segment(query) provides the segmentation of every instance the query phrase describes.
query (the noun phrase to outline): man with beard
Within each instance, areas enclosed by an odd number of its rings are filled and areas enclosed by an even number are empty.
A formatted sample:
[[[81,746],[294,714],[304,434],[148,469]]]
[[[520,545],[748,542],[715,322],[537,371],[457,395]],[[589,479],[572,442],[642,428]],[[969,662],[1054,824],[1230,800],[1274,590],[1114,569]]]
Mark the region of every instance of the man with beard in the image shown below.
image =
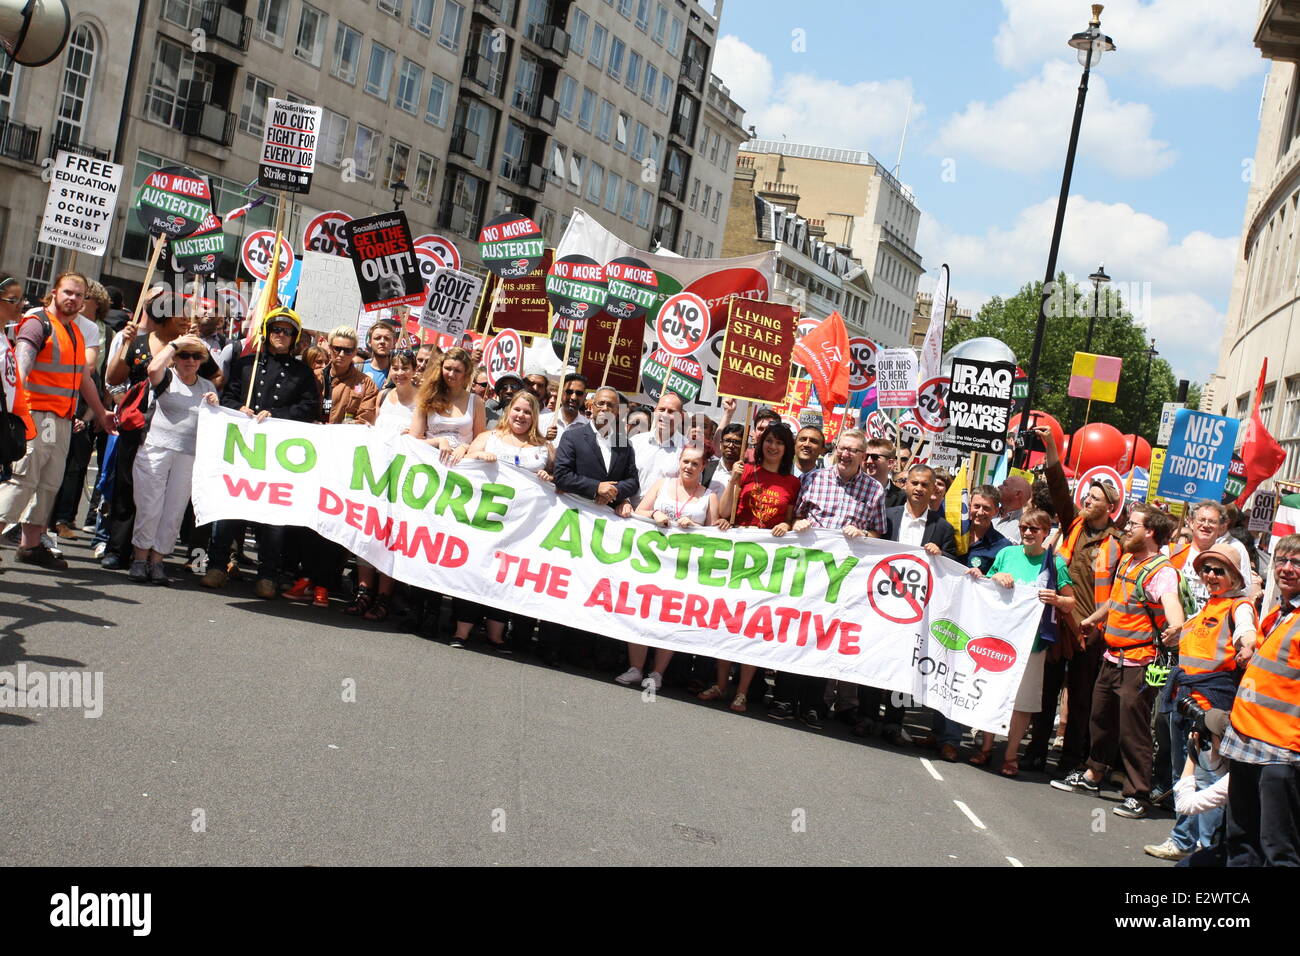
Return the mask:
[[[564,377],[561,389],[559,404],[556,411],[542,414],[538,429],[547,440],[558,444],[564,433],[569,428],[586,424],[589,420],[584,413],[585,401],[588,384],[585,377],[574,372]]]

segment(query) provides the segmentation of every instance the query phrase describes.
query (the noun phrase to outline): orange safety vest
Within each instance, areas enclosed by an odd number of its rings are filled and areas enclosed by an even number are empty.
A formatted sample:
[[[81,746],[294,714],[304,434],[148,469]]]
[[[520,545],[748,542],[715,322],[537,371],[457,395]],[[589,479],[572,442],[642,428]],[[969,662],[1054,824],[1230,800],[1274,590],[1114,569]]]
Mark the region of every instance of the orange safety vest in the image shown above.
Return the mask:
[[[28,396],[28,404],[31,410],[49,412],[67,420],[75,417],[85,361],[85,346],[73,323],[65,324],[47,310],[51,330],[24,383]],[[38,317],[27,321],[40,321]]]
[[[1265,639],[1249,663],[1238,690],[1230,716],[1232,725],[1238,733],[1288,750],[1300,752],[1300,616],[1292,613],[1280,619],[1272,613],[1267,620],[1281,623]]]
[[[1185,544],[1180,548],[1169,556],[1170,563],[1182,572],[1190,554],[1191,544]]]
[[[1218,671],[1232,671],[1236,669],[1235,650],[1233,639],[1234,623],[1237,609],[1242,606],[1249,607],[1257,630],[1258,622],[1253,603],[1245,598],[1211,597],[1202,609],[1183,630],[1179,646],[1179,665],[1186,674],[1193,675]],[[1209,700],[1193,689],[1191,694],[1205,711],[1210,709]]]
[[[1154,660],[1157,655],[1156,644],[1162,631],[1168,624],[1163,607],[1159,601],[1145,602],[1139,599],[1137,592],[1137,581],[1144,567],[1153,573],[1169,560],[1163,555],[1158,554],[1136,563],[1130,555],[1121,560],[1116,571],[1117,579],[1111,592],[1104,637],[1107,647],[1122,659],[1144,662]]]
[[[1120,557],[1119,543],[1113,534],[1109,534],[1100,539],[1093,563],[1094,580],[1093,585],[1095,607],[1099,607],[1109,599],[1113,582],[1113,576]],[[1085,518],[1078,514],[1071,523],[1062,540],[1057,547],[1057,552],[1068,567],[1077,548],[1086,526]]]

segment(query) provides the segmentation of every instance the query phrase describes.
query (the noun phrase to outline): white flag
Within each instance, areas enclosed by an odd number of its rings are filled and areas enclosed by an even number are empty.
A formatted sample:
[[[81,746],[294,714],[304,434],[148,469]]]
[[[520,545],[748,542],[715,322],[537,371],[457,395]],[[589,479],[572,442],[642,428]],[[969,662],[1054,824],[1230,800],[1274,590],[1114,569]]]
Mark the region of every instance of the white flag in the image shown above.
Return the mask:
[[[920,351],[919,378],[920,383],[925,383],[940,375],[943,342],[949,286],[949,267],[943,264],[933,294],[930,323]]]

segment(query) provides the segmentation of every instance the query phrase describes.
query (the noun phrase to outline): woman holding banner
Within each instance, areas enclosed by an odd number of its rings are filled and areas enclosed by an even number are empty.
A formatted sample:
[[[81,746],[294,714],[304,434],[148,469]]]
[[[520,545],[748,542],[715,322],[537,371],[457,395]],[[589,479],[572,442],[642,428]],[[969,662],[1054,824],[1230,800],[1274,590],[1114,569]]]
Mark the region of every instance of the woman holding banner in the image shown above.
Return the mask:
[[[1030,508],[1023,513],[1018,524],[1023,544],[1003,548],[994,559],[988,575],[996,584],[1009,589],[1020,583],[1038,586],[1039,599],[1045,605],[1037,634],[1018,689],[1009,728],[1006,748],[1000,772],[1004,777],[1018,776],[1020,745],[1031,720],[1042,708],[1042,691],[1047,647],[1058,639],[1060,618],[1070,614],[1075,606],[1074,589],[1064,560],[1052,549],[1045,549],[1044,544],[1052,529],[1052,519],[1046,512]],[[984,732],[982,749],[969,760],[973,765],[985,765],[991,757],[994,740],[993,733]],[[978,568],[971,568],[965,573],[974,577],[982,577]]]
[[[652,484],[635,512],[637,516],[651,519],[661,527],[690,528],[715,525],[718,521],[718,498],[701,481],[705,464],[704,448],[687,445],[679,451],[678,478],[664,477]],[[674,653],[663,648],[655,649],[654,670],[642,680],[642,676],[648,653],[648,647],[628,642],[629,669],[614,679],[627,687],[639,683],[659,691],[662,687],[664,673]]]
[[[521,390],[515,394],[495,428],[478,435],[464,453],[464,459],[475,459],[489,463],[506,463],[533,473],[539,480],[553,482],[554,448],[541,435],[538,429],[541,413],[538,400],[531,391]],[[479,620],[486,618],[486,631],[489,642],[500,653],[510,653],[503,633],[513,616],[503,608],[483,605],[457,598],[453,600],[453,617],[457,628],[451,642],[451,647],[463,647],[468,640],[472,629]]]
[[[439,449],[443,463],[453,463],[463,456],[474,439],[485,430],[485,410],[483,404],[469,389],[470,375],[473,364],[469,353],[460,348],[451,348],[443,355],[436,373],[426,375],[421,384],[409,433],[413,437]]]
[[[730,480],[721,502],[722,519],[717,525],[725,530],[730,525],[725,516],[736,512],[736,526],[770,529],[775,537],[783,536],[794,521],[794,505],[801,487],[800,480],[792,474],[796,442],[787,424],[778,422],[765,429],[761,445],[761,463],[756,465],[737,462],[732,468]],[[697,696],[700,701],[715,701],[725,697],[732,662],[718,659],[715,683]],[[733,712],[744,713],[747,709],[747,693],[757,671],[756,665],[742,664],[736,693],[730,707]]]

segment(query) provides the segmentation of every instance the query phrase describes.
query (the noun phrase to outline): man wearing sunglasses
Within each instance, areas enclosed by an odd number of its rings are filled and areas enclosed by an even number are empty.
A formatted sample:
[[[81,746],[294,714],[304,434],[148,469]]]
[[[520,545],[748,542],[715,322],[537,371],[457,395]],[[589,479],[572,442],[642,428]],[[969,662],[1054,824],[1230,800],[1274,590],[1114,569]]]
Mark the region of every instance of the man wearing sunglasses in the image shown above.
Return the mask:
[[[867,443],[863,470],[877,480],[885,490],[884,507],[888,509],[903,507],[907,501],[907,492],[902,488],[895,485],[891,479],[891,469],[898,459],[898,452],[893,442],[884,438],[872,438]]]
[[[221,405],[240,411],[260,424],[270,417],[303,422],[316,422],[320,418],[321,400],[314,374],[306,364],[292,355],[293,348],[301,333],[301,323],[296,313],[287,308],[277,308],[268,314],[263,323],[264,340],[258,352],[236,359],[232,364],[230,377],[223,391]],[[284,526],[255,523],[259,565],[255,594],[262,598],[276,598],[286,531]],[[225,586],[229,579],[227,563],[233,541],[244,534],[245,521],[223,520],[214,523],[209,558],[210,568],[201,581],[204,586],[218,588]]]
[[[556,411],[542,414],[538,429],[546,439],[557,445],[561,437],[567,429],[587,424],[589,420],[583,412],[588,384],[586,378],[580,374],[572,373],[564,377]]]
[[[1227,866],[1300,866],[1300,613],[1300,535],[1287,535],[1274,544],[1273,571],[1281,604],[1266,615],[1261,626],[1262,638],[1246,669],[1232,705],[1229,727],[1219,749],[1230,765],[1226,838]]]

